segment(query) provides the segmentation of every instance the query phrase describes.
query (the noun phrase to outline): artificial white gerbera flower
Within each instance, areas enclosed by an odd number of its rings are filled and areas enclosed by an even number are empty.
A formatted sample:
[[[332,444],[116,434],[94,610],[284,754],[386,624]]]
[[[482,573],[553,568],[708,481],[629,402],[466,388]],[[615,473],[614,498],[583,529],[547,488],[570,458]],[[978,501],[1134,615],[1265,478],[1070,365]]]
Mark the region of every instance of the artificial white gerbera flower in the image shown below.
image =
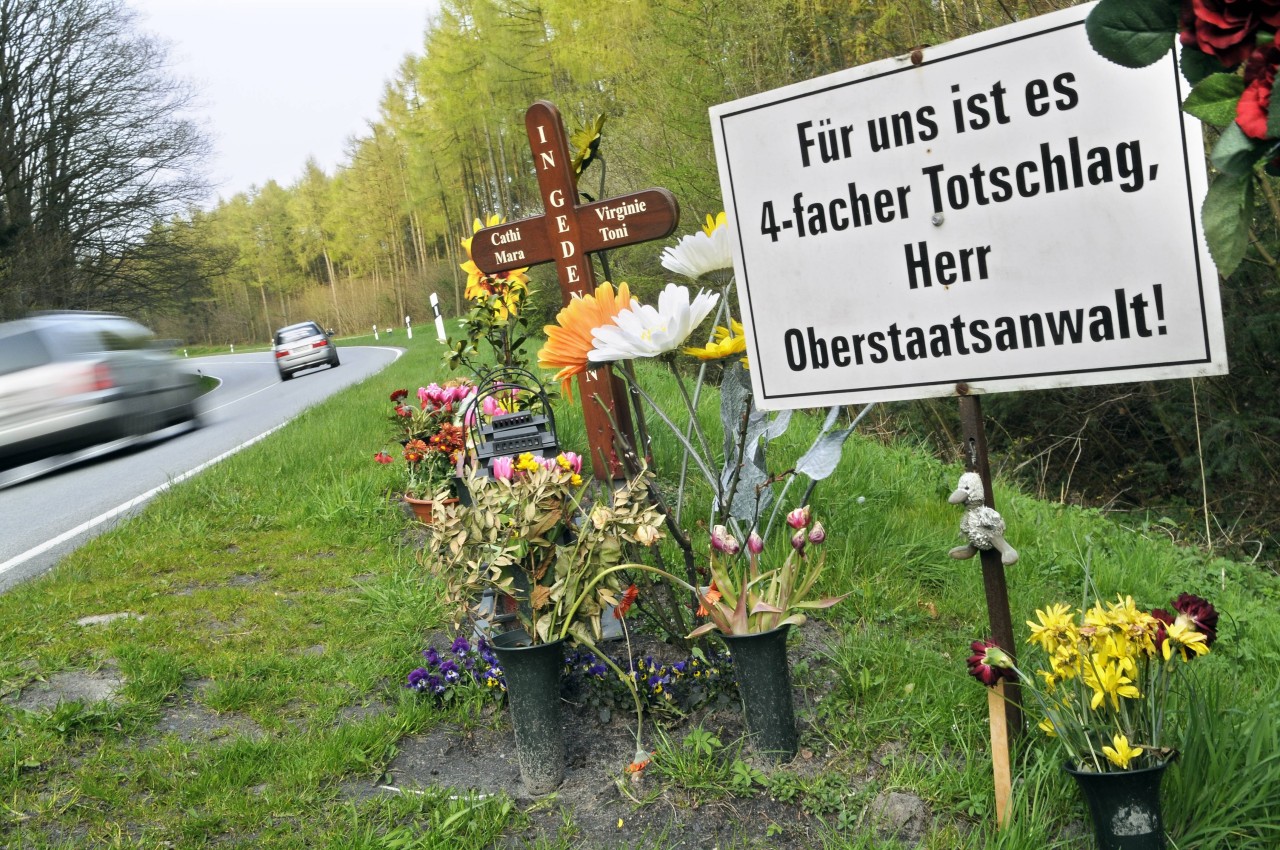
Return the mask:
[[[676,246],[664,248],[661,264],[668,270],[695,280],[706,277],[727,279],[732,272],[732,249],[726,215],[723,211],[714,218],[708,214],[706,226],[699,232],[683,237]]]
[[[689,288],[669,282],[659,296],[657,308],[643,304],[633,304],[633,308],[621,310],[614,318],[614,324],[593,329],[592,336],[595,344],[587,358],[590,363],[601,363],[634,358],[656,356],[679,348],[698,325],[702,323],[718,303],[719,295],[701,289],[691,302]]]

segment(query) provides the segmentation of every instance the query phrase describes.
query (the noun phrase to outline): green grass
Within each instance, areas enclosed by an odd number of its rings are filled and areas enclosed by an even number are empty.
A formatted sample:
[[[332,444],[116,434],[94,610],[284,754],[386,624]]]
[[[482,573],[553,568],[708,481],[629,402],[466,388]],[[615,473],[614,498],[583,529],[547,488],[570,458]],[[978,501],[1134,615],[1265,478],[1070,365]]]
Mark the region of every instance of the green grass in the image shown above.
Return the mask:
[[[157,498],[140,516],[90,542],[45,576],[0,597],[0,764],[0,846],[31,847],[480,847],[517,839],[533,816],[504,797],[452,799],[443,792],[353,801],[341,794],[345,782],[375,783],[406,737],[449,723],[477,723],[474,713],[417,700],[399,687],[429,632],[449,628],[438,590],[420,567],[385,470],[370,460],[382,443],[387,392],[445,377],[434,333],[418,333],[402,358],[378,376],[307,411],[287,428]],[[658,754],[645,789],[679,789],[689,800],[718,801],[767,795],[821,819],[824,848],[898,847],[870,830],[869,804],[880,791],[906,791],[925,800],[935,818],[925,848],[1086,848],[1081,807],[1053,748],[1032,735],[1019,750],[1011,827],[994,831],[985,694],[963,671],[969,640],[986,635],[985,600],[978,563],[945,557],[957,538],[958,510],[945,501],[959,473],[912,448],[854,435],[834,476],[819,486],[812,503],[829,531],[826,590],[850,595],[824,618],[836,635],[826,656],[795,669],[809,730],[801,746],[831,754],[818,770],[751,767],[738,742],[704,729],[652,737]],[[1002,486],[999,501],[1023,560],[1007,570],[1015,625],[1052,600],[1079,603],[1086,570],[1102,596],[1129,592],[1143,605],[1160,606],[1185,589],[1211,599],[1224,614],[1219,643],[1197,669],[1211,703],[1192,716],[1193,735],[1166,786],[1167,818],[1175,848],[1274,848],[1280,804],[1276,681],[1280,676],[1280,581],[1261,570],[1172,546],[1156,526],[1033,500]],[[22,690],[60,673],[113,676],[125,684],[115,701],[26,712],[8,704]],[[822,420],[799,412],[789,432],[770,446],[771,466],[784,469],[809,446]],[[178,706],[193,706],[226,726],[216,739],[166,733],[157,723]],[[620,836],[585,836],[568,813],[559,830],[531,847],[613,846]],[[664,489],[675,492],[674,439],[650,419]],[[679,410],[678,396],[657,368],[639,370],[666,410]],[[563,405],[558,417],[562,445],[582,446],[579,412]],[[142,616],[93,627],[74,625],[83,616],[128,611]],[[719,436],[714,393],[699,412],[708,434]],[[681,836],[657,829],[644,846],[674,846]],[[691,504],[706,500],[706,485],[693,480]]]

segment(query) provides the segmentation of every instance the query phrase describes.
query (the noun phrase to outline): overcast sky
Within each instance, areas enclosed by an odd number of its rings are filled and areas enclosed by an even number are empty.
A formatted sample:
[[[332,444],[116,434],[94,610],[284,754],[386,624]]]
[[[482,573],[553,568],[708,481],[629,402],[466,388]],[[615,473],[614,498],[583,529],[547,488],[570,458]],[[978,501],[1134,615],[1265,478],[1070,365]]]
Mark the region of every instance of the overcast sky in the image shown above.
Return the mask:
[[[199,94],[201,119],[216,153],[207,171],[217,186],[207,205],[273,179],[285,187],[297,180],[309,155],[331,176],[336,165],[344,161],[348,139],[367,134],[368,123],[376,118],[385,83],[394,78],[405,55],[420,55],[428,16],[436,0],[125,0],[141,13],[140,27],[168,42],[175,75],[191,82]]]

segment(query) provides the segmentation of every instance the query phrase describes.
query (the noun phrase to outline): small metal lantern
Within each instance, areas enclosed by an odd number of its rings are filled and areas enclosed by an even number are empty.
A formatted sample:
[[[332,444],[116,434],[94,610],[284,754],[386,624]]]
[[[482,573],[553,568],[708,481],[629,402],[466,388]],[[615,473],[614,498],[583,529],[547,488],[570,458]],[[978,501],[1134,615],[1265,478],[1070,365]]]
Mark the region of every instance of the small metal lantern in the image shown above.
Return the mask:
[[[491,476],[495,458],[507,456],[513,457],[527,452],[539,457],[555,457],[559,452],[554,413],[545,389],[535,376],[526,370],[504,367],[482,377],[472,401],[473,406],[470,417],[471,443],[475,449],[477,474]],[[482,422],[481,413],[488,397],[497,400],[507,412],[493,416],[490,422]]]

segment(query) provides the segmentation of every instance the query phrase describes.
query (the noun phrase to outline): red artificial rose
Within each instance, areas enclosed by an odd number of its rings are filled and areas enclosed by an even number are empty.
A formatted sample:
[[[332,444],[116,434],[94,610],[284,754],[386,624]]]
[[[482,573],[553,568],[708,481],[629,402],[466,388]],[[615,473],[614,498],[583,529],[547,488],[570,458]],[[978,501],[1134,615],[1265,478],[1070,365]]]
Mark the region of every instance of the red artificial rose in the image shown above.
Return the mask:
[[[1197,49],[1218,59],[1224,68],[1234,68],[1246,59],[1255,46],[1255,35],[1260,28],[1274,29],[1280,25],[1280,0],[1183,0],[1180,41],[1184,46]]]
[[[1280,34],[1272,43],[1253,50],[1246,61],[1244,76],[1245,88],[1237,104],[1236,122],[1247,136],[1256,139],[1268,139],[1268,114],[1277,65],[1280,61]]]

